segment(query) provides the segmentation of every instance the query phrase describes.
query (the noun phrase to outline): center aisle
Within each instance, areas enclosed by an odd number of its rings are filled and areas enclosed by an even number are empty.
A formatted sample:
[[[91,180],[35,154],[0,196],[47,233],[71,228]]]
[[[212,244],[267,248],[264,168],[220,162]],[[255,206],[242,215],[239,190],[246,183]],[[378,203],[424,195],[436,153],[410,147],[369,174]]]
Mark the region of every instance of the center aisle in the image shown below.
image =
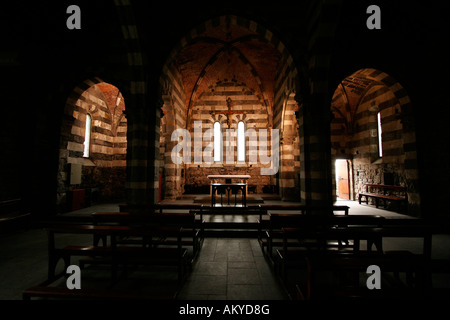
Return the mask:
[[[245,238],[241,239],[227,238],[205,238],[204,243],[197,260],[194,263],[192,272],[178,295],[178,300],[286,300],[288,299],[264,257],[257,239]]]

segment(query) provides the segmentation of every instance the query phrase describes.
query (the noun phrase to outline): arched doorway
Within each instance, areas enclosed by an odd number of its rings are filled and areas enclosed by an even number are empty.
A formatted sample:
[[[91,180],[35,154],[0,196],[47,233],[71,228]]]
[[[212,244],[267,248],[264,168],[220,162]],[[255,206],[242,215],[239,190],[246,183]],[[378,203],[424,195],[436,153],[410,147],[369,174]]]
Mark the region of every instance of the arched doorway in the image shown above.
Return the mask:
[[[127,120],[125,116],[125,101],[120,91],[117,87],[96,78],[84,82],[79,86],[75,88],[66,103],[61,130],[58,177],[57,176],[58,189],[57,204],[60,211],[75,210],[89,205],[96,202],[109,201],[122,201],[125,197],[127,138]]]

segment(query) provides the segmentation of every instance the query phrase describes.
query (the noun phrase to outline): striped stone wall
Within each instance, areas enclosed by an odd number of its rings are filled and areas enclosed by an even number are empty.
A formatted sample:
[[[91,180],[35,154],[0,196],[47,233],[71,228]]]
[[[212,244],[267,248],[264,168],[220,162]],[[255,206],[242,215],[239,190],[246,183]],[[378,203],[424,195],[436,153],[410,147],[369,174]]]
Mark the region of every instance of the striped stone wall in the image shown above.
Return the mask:
[[[64,206],[66,202],[67,191],[75,188],[90,189],[95,188],[99,189],[100,197],[105,200],[118,199],[123,199],[125,195],[125,183],[127,136],[127,120],[124,115],[125,107],[125,101],[118,88],[103,82],[99,79],[95,79],[86,81],[75,89],[67,101],[64,111],[64,116],[62,125],[59,158],[58,183],[58,206]],[[70,168],[72,164],[82,165],[82,182],[78,185],[70,185]],[[92,120],[89,158],[83,156],[84,150],[86,119],[89,114]]]
[[[362,69],[351,76],[364,78],[374,82],[363,94],[358,105],[352,110],[340,85],[336,91],[332,101],[332,109],[335,117],[331,124],[332,152],[334,158],[348,158],[353,160],[354,198],[365,188],[365,184],[370,183],[393,184],[407,187],[409,206],[409,214],[416,216],[420,215],[419,209],[420,205],[415,128],[414,120],[411,116],[411,103],[404,89],[395,79],[384,73],[374,69]],[[378,156],[377,117],[377,112],[381,112],[383,157]]]
[[[283,107],[277,115],[276,121],[279,125],[280,135],[280,158],[279,183],[280,196],[284,200],[300,200],[300,148],[300,140],[298,126],[298,120],[296,114],[298,111],[298,105],[294,98],[294,93],[286,96],[283,103]]]
[[[189,131],[193,140],[201,138],[195,136],[195,123],[202,122],[202,150],[204,151],[214,138],[206,136],[208,130],[213,129],[214,123],[219,121],[223,135],[223,161],[209,164],[204,161],[198,164],[194,163],[186,165],[186,180],[187,188],[194,188],[198,186],[207,186],[211,182],[207,178],[207,174],[250,174],[251,178],[248,182],[250,190],[261,194],[265,186],[274,184],[272,176],[261,175],[260,169],[268,166],[261,163],[259,155],[260,130],[267,130],[267,140],[271,139],[269,127],[269,116],[263,98],[256,94],[244,84],[225,79],[217,82],[216,86],[201,94],[192,108],[188,126]],[[254,129],[255,134],[250,134],[246,137],[245,162],[237,161],[237,128],[240,121],[244,123],[246,131],[251,133]],[[230,116],[231,123],[229,128],[227,115],[223,114],[228,111],[227,98],[231,98],[232,111],[237,113]],[[271,155],[270,141],[268,143],[267,155]],[[227,130],[232,130],[232,136],[227,137]]]
[[[241,110],[247,113],[244,115],[235,115],[233,119],[234,127],[242,119],[246,124],[246,129],[253,129],[258,130],[264,124],[266,129],[276,129],[290,131],[284,137],[284,149],[280,147],[282,162],[282,172],[270,177],[261,178],[257,173],[260,168],[257,164],[237,164],[233,167],[220,166],[213,172],[213,168],[200,165],[189,165],[183,173],[179,184],[204,185],[205,181],[196,181],[201,174],[205,179],[208,173],[241,173],[247,172],[256,178],[249,182],[254,184],[256,192],[260,192],[265,185],[274,190],[276,186],[282,186],[282,197],[299,199],[300,144],[302,140],[298,136],[298,132],[295,117],[296,104],[293,98],[297,91],[297,70],[292,57],[282,42],[269,30],[259,23],[235,16],[222,16],[205,22],[189,32],[172,51],[164,67],[160,83],[164,105],[164,115],[161,132],[165,132],[166,137],[161,137],[161,149],[166,155],[159,160],[167,167],[168,155],[172,148],[168,146],[167,136],[176,126],[171,127],[166,124],[172,112],[177,112],[174,108],[168,106],[173,104],[168,92],[174,88],[169,85],[173,82],[175,87],[180,87],[181,83],[176,84],[176,79],[167,77],[177,56],[180,51],[208,28],[222,23],[238,25],[258,34],[258,39],[267,42],[279,51],[282,60],[274,77],[274,100],[270,101],[255,70],[242,56],[238,57],[252,72],[260,84],[260,94],[257,98],[258,104],[249,105],[247,100],[238,97],[233,110],[237,111]],[[195,120],[203,120],[203,131],[210,129],[216,120],[221,121],[223,129],[226,125],[224,116],[208,114],[214,110],[224,111],[227,107],[226,102],[227,96],[216,96],[215,99],[220,99],[220,105],[217,101],[209,105],[202,100],[207,98],[211,93],[199,92],[195,89],[190,101],[186,101],[187,109],[187,126],[192,133],[192,127]],[[258,152],[255,141],[250,137],[247,141],[246,157],[247,161]],[[234,84],[227,84],[237,90],[246,90]],[[172,196],[180,195],[180,190],[176,191]],[[197,85],[201,80],[203,75],[200,75]],[[207,107],[201,107],[202,102]],[[164,194],[169,195],[166,189]],[[195,109],[202,108],[202,111]]]
[[[301,139],[299,133],[299,120],[297,116],[298,108],[298,104],[295,97],[299,89],[297,86],[297,70],[293,62],[292,55],[284,54],[276,75],[274,89],[274,118],[273,120],[274,128],[280,130],[280,167],[277,184],[278,184],[280,197],[284,200],[301,200],[300,187],[300,160]]]
[[[300,164],[300,180],[298,184],[300,191],[300,198],[308,203],[332,203],[332,196],[330,140],[330,111],[329,104],[331,95],[328,91],[328,72],[330,64],[331,46],[339,13],[340,1],[312,2],[308,12],[307,35],[308,43],[305,51],[299,59],[306,62],[302,69],[305,74],[307,88],[302,88],[301,102],[296,113],[298,133],[297,137],[299,154],[294,156],[294,163]],[[144,110],[140,109],[145,103],[146,87],[142,67],[145,63],[140,54],[138,30],[133,23],[133,13],[124,13],[129,6],[129,2],[117,0],[116,5],[120,6],[124,37],[128,42],[128,59],[131,66],[130,79],[130,89],[127,96],[127,110],[130,104],[130,113],[137,115],[128,119],[128,157],[133,160],[128,166],[128,188],[130,192],[129,201],[134,202],[148,199],[149,194],[156,194],[158,186],[157,181],[160,172],[159,167],[161,163],[159,138],[160,123],[153,119],[160,106],[149,106]],[[258,23],[239,17],[232,16],[207,21],[188,33],[186,37],[181,39],[170,55],[163,70],[167,70],[181,50],[198,34],[202,33],[210,25],[216,25],[224,19],[229,23],[245,27],[257,33],[280,52],[287,63],[282,63],[276,75],[273,106],[269,105],[268,112],[273,112],[272,124],[274,128],[280,128],[285,125],[290,127],[289,123],[282,124],[282,114],[289,115],[290,111],[283,113],[283,107],[292,105],[286,98],[292,94],[299,95],[296,73],[294,63],[283,44],[274,34]],[[278,185],[292,187],[292,181],[297,189],[295,181],[297,173],[295,169],[279,176]],[[148,158],[148,154],[154,155],[149,145],[144,143],[143,137],[155,143],[158,154],[154,160]],[[148,152],[140,152],[134,155],[129,152],[134,150],[135,144]],[[282,171],[292,167],[288,164],[293,160],[282,156],[285,165]],[[162,94],[160,107],[167,101]],[[290,147],[285,147],[286,153],[291,151]],[[141,111],[133,112],[134,106]],[[164,153],[169,149],[164,145]],[[133,125],[134,121],[138,123],[137,127]],[[146,153],[147,157],[141,155]]]
[[[161,189],[163,198],[168,199],[175,199],[181,196],[184,190],[184,176],[183,172],[184,164],[175,164],[171,158],[171,153],[177,142],[171,140],[172,133],[177,129],[182,129],[186,128],[186,99],[184,93],[183,81],[180,73],[173,63],[163,70],[163,77],[159,80],[161,81],[163,105],[162,109],[163,113],[161,118],[159,144],[160,146],[159,171],[162,181]]]

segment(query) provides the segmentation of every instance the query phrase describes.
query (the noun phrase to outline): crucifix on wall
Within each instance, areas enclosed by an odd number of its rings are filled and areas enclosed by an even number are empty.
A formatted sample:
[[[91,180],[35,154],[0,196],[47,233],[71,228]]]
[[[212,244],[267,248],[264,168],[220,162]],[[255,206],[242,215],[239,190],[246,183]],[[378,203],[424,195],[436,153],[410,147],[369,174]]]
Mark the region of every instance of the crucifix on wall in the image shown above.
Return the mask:
[[[233,111],[231,110],[232,104],[232,100],[229,96],[226,101],[227,103],[227,111],[223,112],[214,112],[212,113],[213,115],[222,114],[226,116],[227,118],[228,129],[231,129],[232,120],[231,117],[233,114],[245,114],[245,112],[239,111]],[[229,143],[228,150],[228,154],[232,154],[232,145],[233,144]],[[230,134],[231,136],[231,132],[229,133],[227,133],[227,135]],[[232,137],[230,136],[228,139],[229,139]]]
[[[245,112],[239,111],[232,111],[231,108],[232,104],[232,100],[229,96],[226,101],[227,103],[227,111],[225,112],[216,112],[212,113],[215,115],[218,114],[224,114],[227,118],[227,122],[229,130],[231,127],[232,120],[231,119],[231,115],[236,114],[245,114]]]

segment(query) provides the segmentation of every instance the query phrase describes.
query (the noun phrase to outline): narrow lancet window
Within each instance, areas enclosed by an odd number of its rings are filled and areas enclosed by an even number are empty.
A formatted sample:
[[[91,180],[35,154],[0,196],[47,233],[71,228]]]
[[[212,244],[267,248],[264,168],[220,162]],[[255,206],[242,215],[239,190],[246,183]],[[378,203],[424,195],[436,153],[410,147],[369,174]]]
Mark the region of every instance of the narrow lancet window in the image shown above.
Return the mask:
[[[220,162],[222,157],[222,140],[221,127],[219,122],[215,122],[214,125],[214,161],[216,162]]]
[[[91,132],[92,119],[91,116],[88,114],[87,113],[86,120],[85,131],[84,150],[83,156],[84,158],[88,158],[90,155],[90,150]]]
[[[245,161],[245,126],[243,121],[241,121],[238,123],[238,127],[237,140],[238,138],[237,144],[238,148],[237,159],[238,161],[243,162]]]
[[[382,139],[382,127],[381,118],[381,114],[382,113],[378,112],[377,117],[377,124],[378,142],[378,154],[381,159],[383,156]]]

